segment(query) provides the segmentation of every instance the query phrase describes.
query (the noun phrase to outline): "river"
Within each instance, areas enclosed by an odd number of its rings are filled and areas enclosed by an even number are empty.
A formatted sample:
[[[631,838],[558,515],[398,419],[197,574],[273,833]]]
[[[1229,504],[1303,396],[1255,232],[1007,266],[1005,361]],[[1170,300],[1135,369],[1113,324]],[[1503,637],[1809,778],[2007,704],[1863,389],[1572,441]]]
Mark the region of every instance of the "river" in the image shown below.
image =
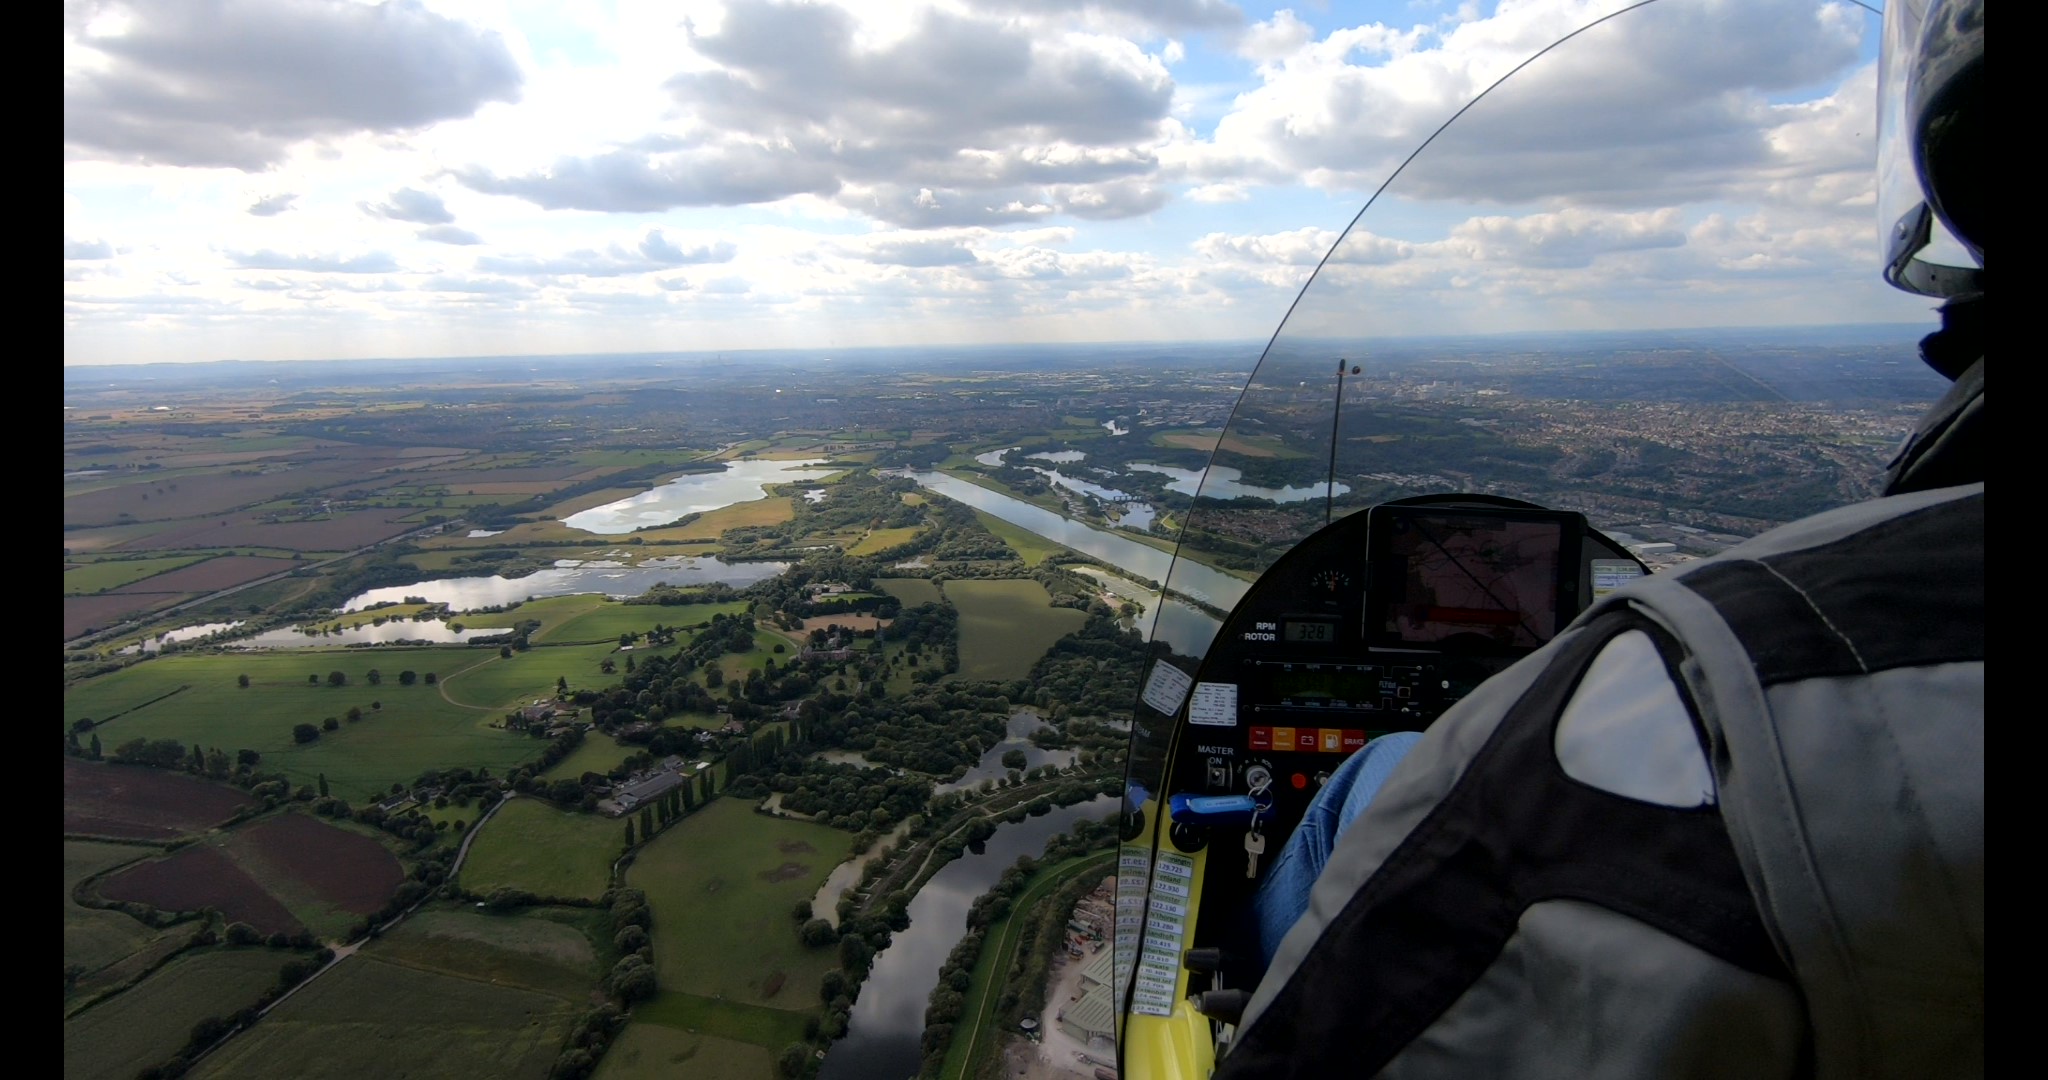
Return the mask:
[[[1001,824],[980,855],[969,851],[937,872],[909,905],[910,928],[893,936],[890,946],[878,955],[851,1014],[848,1033],[830,1048],[819,1072],[820,1080],[900,1080],[915,1075],[920,1065],[923,1016],[943,963],[965,932],[965,919],[973,901],[993,885],[1020,855],[1041,856],[1046,842],[1084,818],[1106,819],[1117,805],[1115,796],[1100,797],[1013,824]]]
[[[910,474],[922,486],[1156,583],[1165,581],[1173,559],[1169,553],[1124,537],[1086,526],[1048,510],[940,472],[922,471]],[[1247,582],[1199,564],[1185,561],[1175,571],[1175,588],[1223,609],[1232,608],[1248,588]]]

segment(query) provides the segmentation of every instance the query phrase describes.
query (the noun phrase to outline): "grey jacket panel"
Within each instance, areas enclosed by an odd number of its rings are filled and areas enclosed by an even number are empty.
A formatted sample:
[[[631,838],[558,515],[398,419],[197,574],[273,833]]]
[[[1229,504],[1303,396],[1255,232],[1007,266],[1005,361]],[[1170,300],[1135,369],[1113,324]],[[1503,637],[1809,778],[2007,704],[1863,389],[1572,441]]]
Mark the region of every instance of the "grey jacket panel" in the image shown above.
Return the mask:
[[[1485,1077],[1556,1078],[1560,1080],[1638,1080],[1646,1076],[1674,1078],[1787,1077],[1796,1075],[1805,1052],[1803,1011],[1798,995],[1785,983],[1745,971],[1634,920],[1587,902],[1560,900],[1531,905],[1494,966],[1380,1074],[1400,1080]]]

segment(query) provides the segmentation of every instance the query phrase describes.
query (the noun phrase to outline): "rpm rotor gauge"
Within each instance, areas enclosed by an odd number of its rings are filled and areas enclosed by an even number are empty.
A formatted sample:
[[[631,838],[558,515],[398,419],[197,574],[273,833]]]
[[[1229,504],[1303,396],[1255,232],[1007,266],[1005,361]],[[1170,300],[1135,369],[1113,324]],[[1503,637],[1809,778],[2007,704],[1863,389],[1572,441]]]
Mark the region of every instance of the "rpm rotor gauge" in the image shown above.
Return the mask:
[[[1352,580],[1350,574],[1340,568],[1330,567],[1317,572],[1309,579],[1309,588],[1311,593],[1323,598],[1337,598],[1352,586]]]

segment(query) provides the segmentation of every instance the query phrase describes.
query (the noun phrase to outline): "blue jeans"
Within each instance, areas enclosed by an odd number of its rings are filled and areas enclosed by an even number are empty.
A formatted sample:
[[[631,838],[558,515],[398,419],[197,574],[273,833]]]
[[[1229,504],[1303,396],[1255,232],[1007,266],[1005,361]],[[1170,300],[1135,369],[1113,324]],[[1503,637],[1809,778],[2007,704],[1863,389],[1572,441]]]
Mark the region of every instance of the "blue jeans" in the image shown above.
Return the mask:
[[[1365,809],[1401,760],[1422,736],[1417,732],[1395,732],[1376,738],[1349,757],[1314,796],[1298,828],[1284,845],[1252,899],[1260,971],[1269,966],[1283,938],[1308,907],[1310,893],[1340,836]]]

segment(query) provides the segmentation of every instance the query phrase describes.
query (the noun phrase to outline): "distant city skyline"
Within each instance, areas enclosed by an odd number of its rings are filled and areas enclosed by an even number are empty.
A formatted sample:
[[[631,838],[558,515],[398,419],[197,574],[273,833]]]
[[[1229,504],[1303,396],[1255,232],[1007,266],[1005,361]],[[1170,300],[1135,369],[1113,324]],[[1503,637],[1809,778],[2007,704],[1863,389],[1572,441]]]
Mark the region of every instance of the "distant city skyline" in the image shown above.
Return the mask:
[[[1230,3],[1223,0],[913,0],[861,3],[472,0],[158,0],[68,5],[65,20],[65,364],[491,356],[1266,338],[1360,204],[1427,133],[1516,63],[1624,1]],[[1932,322],[1928,304],[1879,283],[1872,167],[1877,19],[1842,2],[1669,0],[1601,27],[1513,80],[1419,162],[1361,223],[1332,269],[1372,295],[1374,325],[1387,333]]]

